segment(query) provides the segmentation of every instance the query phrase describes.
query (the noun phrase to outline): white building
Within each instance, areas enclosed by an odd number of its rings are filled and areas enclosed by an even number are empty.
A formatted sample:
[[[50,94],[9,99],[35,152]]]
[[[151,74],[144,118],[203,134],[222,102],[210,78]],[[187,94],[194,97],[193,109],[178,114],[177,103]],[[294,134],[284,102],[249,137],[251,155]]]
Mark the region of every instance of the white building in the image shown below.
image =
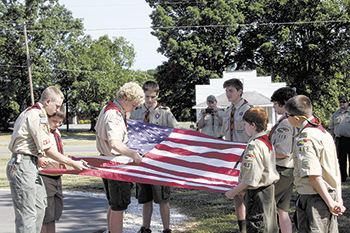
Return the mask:
[[[197,121],[198,121],[199,112],[207,107],[206,103],[206,99],[208,95],[212,95],[216,96],[218,103],[218,107],[223,108],[227,108],[231,103],[228,102],[226,97],[225,90],[223,87],[224,82],[229,79],[236,78],[241,80],[243,84],[243,98],[247,100],[251,104],[255,106],[259,106],[265,109],[268,114],[269,118],[269,123],[268,128],[270,128],[277,122],[278,116],[275,112],[273,108],[273,104],[270,100],[271,96],[275,90],[286,86],[286,82],[278,83],[271,83],[271,76],[265,77],[257,77],[256,70],[252,71],[239,71],[223,72],[223,79],[210,79],[210,85],[196,85],[196,105],[192,108],[196,109]]]

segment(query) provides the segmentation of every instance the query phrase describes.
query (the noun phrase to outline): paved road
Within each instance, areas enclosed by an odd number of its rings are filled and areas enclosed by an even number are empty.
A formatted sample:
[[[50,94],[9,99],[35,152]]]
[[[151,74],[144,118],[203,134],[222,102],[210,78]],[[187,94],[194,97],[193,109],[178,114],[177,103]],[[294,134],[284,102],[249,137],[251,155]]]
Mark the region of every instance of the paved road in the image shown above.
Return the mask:
[[[98,194],[78,192],[64,192],[64,207],[62,217],[56,224],[56,232],[65,233],[97,233],[106,228],[106,212],[108,204],[104,194]],[[0,233],[11,233],[15,232],[14,213],[11,197],[9,189],[0,189]],[[142,206],[138,204],[136,199],[132,197],[132,201],[128,208],[125,212],[123,225],[124,225],[123,233],[133,233],[137,232],[142,224]],[[171,228],[180,232],[184,230],[180,223],[186,219],[186,216],[171,208]],[[162,225],[158,205],[154,204],[151,227],[153,232],[161,232],[163,228]]]

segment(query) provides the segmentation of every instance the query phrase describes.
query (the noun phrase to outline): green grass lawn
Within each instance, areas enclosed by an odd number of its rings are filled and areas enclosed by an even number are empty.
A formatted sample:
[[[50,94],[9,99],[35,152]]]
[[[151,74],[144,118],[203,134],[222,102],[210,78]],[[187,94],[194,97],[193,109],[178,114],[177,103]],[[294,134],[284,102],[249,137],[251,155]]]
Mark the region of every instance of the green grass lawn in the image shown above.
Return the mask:
[[[223,193],[219,193],[177,188],[173,188],[170,204],[171,208],[175,208],[189,217],[187,221],[183,223],[186,227],[186,233],[214,233],[237,232],[238,228],[234,208],[233,200],[226,198]],[[103,192],[103,186],[100,178],[84,176],[68,175],[63,175],[63,188],[66,190],[76,190],[94,192]],[[95,145],[95,138],[90,136],[93,133],[79,132],[69,132],[69,134],[62,132],[64,145],[77,146]],[[338,218],[339,230],[342,233],[349,232],[350,220],[350,178],[349,181],[342,186],[344,204],[348,209],[344,214]],[[8,188],[8,182],[6,176],[6,165],[10,158],[11,154],[0,154],[0,188]],[[4,134],[0,133],[0,141],[10,141],[10,134]],[[296,196],[294,193],[291,203],[290,216],[293,215]],[[65,139],[64,136],[86,136],[79,139]],[[79,155],[89,156],[97,154],[94,153],[79,153]],[[3,147],[7,148],[7,144]]]

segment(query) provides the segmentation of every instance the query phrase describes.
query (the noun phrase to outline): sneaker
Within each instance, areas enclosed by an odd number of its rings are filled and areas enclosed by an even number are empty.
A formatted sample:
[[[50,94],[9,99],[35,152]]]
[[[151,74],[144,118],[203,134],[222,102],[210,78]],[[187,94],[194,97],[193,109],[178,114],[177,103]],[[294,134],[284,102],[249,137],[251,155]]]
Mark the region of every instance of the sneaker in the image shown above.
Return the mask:
[[[162,231],[164,233],[171,233],[172,232],[171,229],[168,228]]]
[[[137,233],[150,233],[153,232],[149,229],[146,229],[143,225]]]

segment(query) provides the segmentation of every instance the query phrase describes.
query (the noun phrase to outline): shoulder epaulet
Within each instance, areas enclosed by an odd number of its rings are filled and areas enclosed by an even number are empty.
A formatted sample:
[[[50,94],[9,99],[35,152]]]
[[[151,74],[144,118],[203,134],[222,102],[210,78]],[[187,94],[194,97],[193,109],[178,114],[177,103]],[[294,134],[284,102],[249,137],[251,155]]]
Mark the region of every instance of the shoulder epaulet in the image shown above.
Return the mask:
[[[307,138],[307,134],[308,136],[307,132],[301,132],[300,137],[301,138]]]
[[[142,108],[142,106],[138,106],[134,109],[137,110]]]
[[[170,108],[165,106],[161,106],[158,108],[166,110],[170,110]]]

